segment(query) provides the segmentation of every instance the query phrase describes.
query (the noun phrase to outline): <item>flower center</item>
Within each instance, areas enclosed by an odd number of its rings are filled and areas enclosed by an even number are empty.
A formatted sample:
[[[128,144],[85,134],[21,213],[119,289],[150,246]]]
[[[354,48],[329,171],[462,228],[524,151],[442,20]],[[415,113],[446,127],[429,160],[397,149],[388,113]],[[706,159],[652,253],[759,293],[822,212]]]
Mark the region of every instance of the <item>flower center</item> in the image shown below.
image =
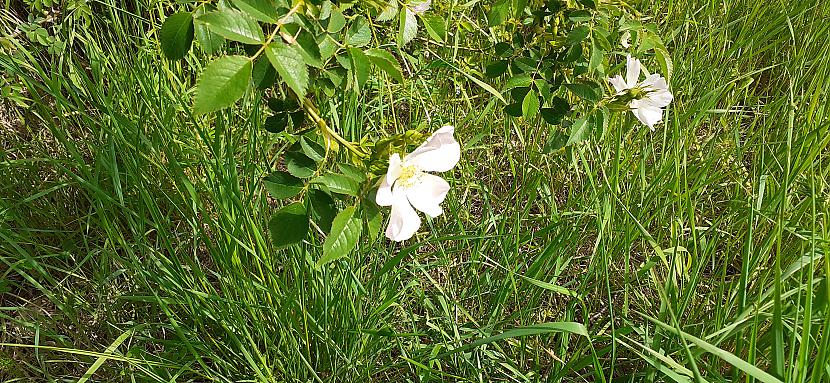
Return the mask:
[[[395,184],[405,187],[409,187],[413,185],[417,181],[420,176],[422,172],[413,165],[406,165],[402,167],[401,172]]]
[[[648,89],[638,87],[634,87],[629,90],[629,94],[635,99],[640,99],[644,97],[649,93]]]

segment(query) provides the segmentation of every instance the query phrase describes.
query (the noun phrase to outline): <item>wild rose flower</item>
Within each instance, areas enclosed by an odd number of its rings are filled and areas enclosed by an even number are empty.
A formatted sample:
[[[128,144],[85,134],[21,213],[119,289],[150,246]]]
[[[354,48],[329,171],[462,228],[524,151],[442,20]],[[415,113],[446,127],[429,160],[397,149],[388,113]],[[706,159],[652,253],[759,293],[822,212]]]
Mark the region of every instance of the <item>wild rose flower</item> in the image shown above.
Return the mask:
[[[412,3],[408,5],[408,8],[414,12],[415,14],[420,15],[424,14],[426,11],[430,9],[431,4],[431,0],[422,0],[424,1],[419,1]]]
[[[627,104],[631,111],[639,120],[653,131],[655,124],[662,120],[663,108],[669,105],[673,99],[673,95],[669,92],[666,80],[659,74],[653,74],[646,76],[645,81],[639,82],[641,70],[641,64],[639,60],[628,55],[626,67],[626,78],[624,79],[619,75],[608,79],[619,96],[627,93],[634,98]]]
[[[426,172],[443,172],[451,170],[460,159],[460,144],[453,138],[454,126],[444,126],[435,132],[420,146],[402,159],[396,152],[390,156],[388,169],[377,192],[376,201],[379,206],[391,206],[391,213],[385,236],[394,241],[403,241],[412,237],[420,227],[421,221],[415,209],[420,211],[433,218],[441,215],[443,211],[440,205],[444,200],[449,189],[449,184],[443,178]]]

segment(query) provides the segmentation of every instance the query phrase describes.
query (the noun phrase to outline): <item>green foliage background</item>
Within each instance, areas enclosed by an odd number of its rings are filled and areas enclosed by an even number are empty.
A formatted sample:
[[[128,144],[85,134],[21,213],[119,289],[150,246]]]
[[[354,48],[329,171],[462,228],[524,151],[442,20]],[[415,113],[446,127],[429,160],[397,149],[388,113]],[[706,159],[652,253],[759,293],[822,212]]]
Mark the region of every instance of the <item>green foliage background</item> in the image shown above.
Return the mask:
[[[633,8],[657,24],[674,62],[672,86],[676,99],[656,133],[614,116],[604,137],[557,153],[545,153],[552,131],[539,119],[508,118],[490,94],[464,74],[483,73],[493,57],[485,48],[496,42],[479,7],[468,12],[472,28],[455,30],[454,41],[412,43],[413,66],[403,65],[408,82],[369,82],[367,93],[333,93],[326,118],[343,137],[356,141],[369,132],[401,133],[452,122],[463,145],[462,163],[448,177],[453,186],[442,218],[426,222],[422,241],[400,244],[364,238],[350,256],[319,268],[323,237],[310,235],[305,245],[281,249],[269,239],[268,223],[280,204],[268,197],[262,178],[277,168],[288,143],[264,130],[266,104],[260,92],[247,92],[240,103],[208,120],[191,115],[191,92],[205,60],[197,54],[186,55],[183,62],[164,61],[156,33],[175,6],[166,2],[77,1],[59,5],[66,13],[37,20],[19,19],[27,5],[6,0],[0,18],[4,31],[0,61],[3,91],[0,127],[0,378],[4,381],[578,381],[827,381],[830,352],[827,270],[829,193],[828,188],[828,6],[816,1],[771,2],[698,0],[641,2]],[[450,15],[463,3],[435,3],[436,15]],[[436,56],[446,58],[457,70],[433,63]],[[9,36],[32,26],[32,36]]]

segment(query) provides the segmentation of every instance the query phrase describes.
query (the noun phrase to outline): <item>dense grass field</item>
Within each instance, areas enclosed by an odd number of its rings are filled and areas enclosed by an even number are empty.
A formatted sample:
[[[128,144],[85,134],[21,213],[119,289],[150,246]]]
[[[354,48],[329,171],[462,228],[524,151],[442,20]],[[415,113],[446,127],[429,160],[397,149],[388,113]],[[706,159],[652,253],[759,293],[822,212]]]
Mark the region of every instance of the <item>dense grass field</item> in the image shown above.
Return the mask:
[[[237,106],[208,119],[189,114],[190,92],[202,60],[194,53],[179,63],[163,60],[155,33],[171,2],[142,0],[124,7],[114,0],[90,1],[91,15],[63,22],[61,32],[69,48],[54,56],[30,44],[0,51],[0,79],[7,90],[0,102],[0,382],[216,382],[489,381],[546,382],[674,381],[809,382],[830,381],[830,329],[827,253],[830,249],[830,104],[830,6],[820,1],[691,0],[643,1],[632,6],[657,24],[675,63],[670,82],[676,99],[655,131],[612,118],[604,140],[545,155],[548,126],[506,117],[492,97],[456,71],[429,64],[428,55],[444,57],[462,70],[481,71],[480,61],[456,59],[459,50],[474,51],[495,41],[485,26],[441,45],[420,44],[421,67],[406,67],[407,83],[377,86],[361,98],[337,95],[319,102],[341,114],[326,116],[344,137],[357,139],[367,132],[394,132],[453,124],[462,147],[462,161],[447,177],[452,187],[440,218],[429,220],[417,238],[398,245],[383,238],[362,241],[357,252],[326,267],[314,267],[322,246],[318,238],[279,251],[269,241],[268,220],[278,204],[265,194],[261,178],[276,167],[285,145],[262,130],[263,96],[251,92]],[[2,34],[13,34],[25,7],[6,0],[0,10]]]

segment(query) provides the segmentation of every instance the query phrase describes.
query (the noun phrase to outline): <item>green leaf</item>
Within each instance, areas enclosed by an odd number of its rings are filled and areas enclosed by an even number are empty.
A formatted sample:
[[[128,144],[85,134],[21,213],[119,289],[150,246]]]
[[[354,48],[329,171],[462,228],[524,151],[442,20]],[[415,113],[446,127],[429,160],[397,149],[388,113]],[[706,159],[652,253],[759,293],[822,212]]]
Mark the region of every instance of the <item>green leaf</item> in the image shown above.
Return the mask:
[[[522,114],[525,119],[530,119],[536,116],[538,112],[539,108],[539,100],[536,92],[531,90],[525,97],[522,103]]]
[[[252,79],[255,86],[259,89],[266,89],[272,86],[276,79],[276,72],[270,63],[266,58],[258,58],[254,64],[252,74]]]
[[[363,87],[368,80],[370,63],[369,58],[358,48],[352,47],[348,49],[352,64],[352,70],[355,76],[356,82],[358,89]]]
[[[504,113],[505,113],[510,116],[515,117],[521,117],[523,113],[522,110],[522,103],[518,102],[504,106],[503,109]]]
[[[307,65],[317,68],[323,68],[324,64],[322,58],[319,46],[312,34],[304,30],[299,33],[295,39],[300,49],[300,51]]]
[[[421,15],[420,17],[428,34],[429,34],[431,38],[439,42],[444,42],[444,38],[446,35],[446,23],[444,19],[436,15]]]
[[[551,102],[551,107],[547,108],[542,108],[541,113],[542,117],[548,124],[555,125],[559,124],[570,109],[570,106],[566,100],[560,97],[554,97]]]
[[[362,47],[370,43],[372,37],[371,30],[365,16],[357,16],[352,22],[346,34],[345,44],[356,47]]]
[[[178,60],[183,58],[190,49],[194,36],[193,16],[188,12],[178,12],[168,17],[164,22],[159,33],[162,51],[166,57],[172,60]]]
[[[269,228],[273,242],[276,247],[280,248],[299,243],[307,236],[309,225],[308,215],[305,205],[301,202],[294,202],[276,211],[269,223]]]
[[[366,227],[367,231],[366,233],[370,240],[374,240],[381,231],[383,223],[383,217],[380,213],[380,208],[374,201],[374,195],[372,198],[364,199],[362,205],[362,210],[364,218],[366,221]]]
[[[328,20],[327,31],[331,33],[336,33],[340,31],[346,24],[346,20],[342,12],[337,8],[333,8],[331,12],[330,16]]]
[[[490,10],[487,14],[488,26],[491,27],[497,26],[502,24],[507,20],[509,16],[509,12],[510,2],[507,0],[497,0],[493,5]]]
[[[390,0],[387,4],[382,10],[380,14],[374,19],[379,22],[384,22],[392,20],[398,12],[399,8],[398,1],[396,0]]]
[[[206,54],[211,55],[219,51],[225,42],[225,38],[220,35],[213,32],[203,23],[194,23],[194,34],[202,49]],[[195,13],[197,18],[205,13],[205,7],[199,7]]]
[[[301,54],[298,49],[289,46],[279,41],[274,41],[270,43],[265,51],[268,58],[271,63],[280,75],[282,79],[300,98],[304,97],[308,86],[309,78],[308,70]]]
[[[270,0],[233,0],[234,4],[241,10],[258,21],[269,23],[278,23],[278,17],[275,6]]]
[[[667,82],[670,82],[673,71],[673,63],[670,54],[664,47],[660,46],[654,48],[655,57],[665,78]]]
[[[242,12],[231,9],[225,9],[223,10],[207,13],[198,17],[197,21],[205,24],[211,31],[231,40],[249,44],[263,44],[264,38],[260,25],[255,21]]]
[[[585,22],[590,21],[592,17],[590,11],[586,10],[582,9],[584,10],[578,10],[571,12],[570,11],[567,15],[569,19],[570,20],[574,22]]]
[[[404,11],[400,12],[399,23],[399,28],[397,40],[398,46],[403,47],[416,37],[418,28],[417,19],[415,13],[405,6]]]
[[[524,87],[529,87],[533,82],[533,80],[530,73],[520,73],[522,74],[517,74],[510,77],[507,81],[504,87],[504,90],[507,90],[515,88]]]
[[[270,174],[263,179],[263,182],[267,191],[276,199],[283,199],[292,197],[298,195],[303,189],[303,181],[284,171],[277,171]]]
[[[366,171],[363,169],[353,165],[342,163],[337,164],[337,166],[340,171],[345,175],[355,180],[359,183],[365,182],[366,178]]]
[[[343,194],[357,196],[359,191],[360,184],[352,178],[342,174],[334,173],[330,173],[315,178],[310,182],[324,185],[333,193]]]
[[[570,135],[566,144],[567,145],[572,145],[580,142],[585,140],[589,137],[590,133],[590,125],[587,117],[581,117],[574,122],[571,126]]]
[[[313,140],[306,137],[301,137],[299,141],[302,150],[304,154],[313,160],[317,162],[322,161],[325,157],[325,150],[323,146]]]
[[[498,77],[502,75],[507,72],[508,66],[508,62],[505,60],[499,60],[489,64],[485,69],[485,75],[490,78],[494,78]]]
[[[587,82],[578,83],[564,84],[566,88],[576,95],[580,98],[589,101],[595,102],[599,100],[601,96],[601,92],[598,87],[593,83]]]
[[[355,215],[356,210],[356,206],[350,206],[341,211],[334,219],[332,223],[331,231],[324,241],[322,258],[317,262],[317,266],[321,266],[346,256],[356,247],[362,230],[362,223],[360,218]]]
[[[590,32],[590,28],[586,25],[582,25],[571,30],[568,34],[566,41],[567,45],[574,45],[579,43],[589,36]]]
[[[567,145],[568,137],[560,131],[554,130],[548,140],[544,146],[542,152],[548,154],[555,152],[563,148]]]
[[[318,189],[309,189],[306,198],[308,204],[312,219],[321,230],[325,232],[331,232],[332,222],[336,215],[337,211],[333,198],[327,193]]]
[[[287,170],[292,175],[299,178],[308,178],[314,175],[317,167],[315,162],[304,154],[299,152],[287,152],[284,157]]]
[[[288,125],[289,118],[287,113],[283,112],[280,112],[268,117],[265,122],[263,126],[265,130],[271,133],[280,133],[284,131]]]
[[[203,114],[227,107],[243,96],[252,76],[252,63],[249,57],[241,56],[226,56],[214,60],[202,73],[196,86],[196,91],[194,103],[194,113]]]
[[[397,60],[392,54],[385,50],[377,48],[374,48],[363,51],[372,63],[396,81],[400,83],[404,83],[401,66]]]

